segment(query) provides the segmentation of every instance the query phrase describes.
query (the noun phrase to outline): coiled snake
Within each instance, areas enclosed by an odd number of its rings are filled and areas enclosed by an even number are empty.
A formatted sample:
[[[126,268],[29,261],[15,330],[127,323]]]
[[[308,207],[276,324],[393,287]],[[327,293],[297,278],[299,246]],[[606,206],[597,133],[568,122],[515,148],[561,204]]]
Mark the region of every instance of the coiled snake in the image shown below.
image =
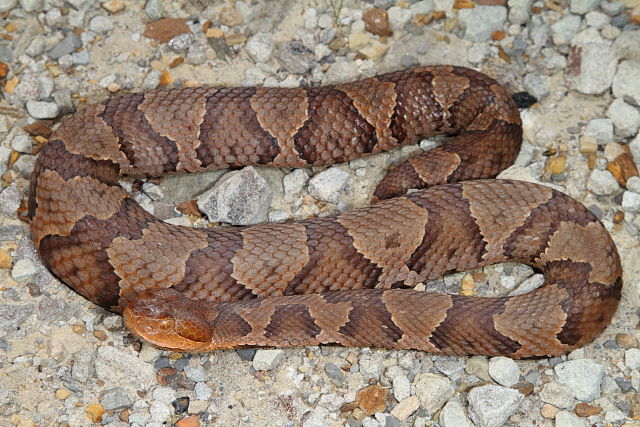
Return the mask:
[[[450,355],[480,354],[519,357],[559,355],[591,341],[609,324],[619,300],[622,286],[620,259],[609,233],[583,205],[554,189],[526,182],[477,179],[491,178],[513,162],[520,146],[522,131],[518,109],[503,88],[484,74],[460,67],[432,66],[408,69],[342,85],[308,88],[206,87],[156,90],[147,93],[125,94],[88,107],[65,120],[42,149],[32,177],[29,201],[32,240],[44,263],[61,280],[94,303],[123,314],[130,330],[161,347],[186,351],[202,351],[239,346],[298,346],[336,343],[341,345],[415,349]],[[192,229],[162,222],[142,209],[118,183],[118,176],[156,177],[164,174],[253,165],[300,167],[344,162],[442,133],[456,135],[447,144],[411,159],[392,170],[377,187],[374,196],[385,201],[331,217],[242,228]],[[507,261],[526,263],[545,273],[545,285],[525,295],[496,298],[470,297],[419,292],[409,288],[447,273]],[[404,195],[409,188],[430,188]]]

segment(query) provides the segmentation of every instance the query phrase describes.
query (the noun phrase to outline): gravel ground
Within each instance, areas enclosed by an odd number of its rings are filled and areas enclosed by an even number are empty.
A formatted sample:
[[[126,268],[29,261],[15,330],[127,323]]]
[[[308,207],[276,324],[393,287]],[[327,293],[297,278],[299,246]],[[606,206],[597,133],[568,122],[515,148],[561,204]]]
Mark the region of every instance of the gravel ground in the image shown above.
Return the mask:
[[[0,0],[0,177],[0,426],[67,425],[149,426],[176,425],[397,426],[640,426],[640,334],[637,329],[640,295],[640,183],[636,166],[640,166],[640,1],[558,0],[484,0],[475,5],[469,0],[270,1],[188,1]],[[501,176],[542,183],[564,191],[587,205],[610,229],[622,256],[625,275],[624,298],[612,325],[594,343],[565,357],[517,362],[501,357],[448,358],[416,352],[330,347],[221,351],[206,355],[185,355],[158,350],[134,338],[124,329],[121,318],[96,307],[54,280],[39,262],[17,212],[25,194],[35,155],[57,118],[118,92],[195,84],[294,86],[346,81],[412,65],[446,63],[469,66],[492,75],[514,92],[527,91],[540,101],[523,113],[525,142],[517,163]],[[435,139],[416,146],[324,169],[276,170],[249,168],[141,182],[126,182],[144,207],[169,222],[205,227],[210,223],[246,224],[322,215],[366,205],[375,184],[389,166],[440,141]],[[428,290],[486,295],[522,293],[540,284],[540,275],[521,265],[505,264],[426,283]]]

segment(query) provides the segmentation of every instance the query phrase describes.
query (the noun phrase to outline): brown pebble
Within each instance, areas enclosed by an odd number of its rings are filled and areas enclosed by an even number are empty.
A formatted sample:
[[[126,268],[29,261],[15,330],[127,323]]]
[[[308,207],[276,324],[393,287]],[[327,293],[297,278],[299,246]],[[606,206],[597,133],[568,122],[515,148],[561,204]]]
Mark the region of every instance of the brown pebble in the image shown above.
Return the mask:
[[[454,3],[453,8],[456,9],[468,9],[475,8],[475,4],[473,1],[469,0],[455,0]]]
[[[228,46],[239,45],[244,44],[246,40],[246,36],[245,34],[240,32],[241,33],[225,34],[224,37],[225,42]]]
[[[553,419],[559,411],[560,410],[556,407],[550,404],[546,403],[542,407],[540,411],[541,415],[545,418],[549,419]]]
[[[4,78],[7,76],[8,72],[8,66],[6,63],[2,62],[0,62],[0,79]]]
[[[371,385],[359,390],[356,394],[356,400],[358,407],[364,411],[368,415],[372,415],[379,412],[384,412],[386,408],[387,390],[377,385]]]
[[[628,349],[638,347],[638,341],[633,335],[625,333],[617,333],[615,339],[616,341],[619,346],[624,349]]]
[[[527,396],[532,393],[534,389],[534,385],[532,383],[524,381],[520,381],[510,387],[517,390],[523,395]]]
[[[176,427],[200,427],[199,416],[194,414],[180,420],[176,423]]]
[[[42,292],[40,287],[36,284],[34,283],[30,283],[26,286],[28,287],[28,291],[30,296],[35,297],[41,296]]]
[[[384,10],[377,8],[372,8],[365,11],[362,16],[362,20],[365,22],[365,29],[371,33],[381,36],[391,36],[393,33],[388,20],[388,13]]]
[[[503,31],[497,30],[492,32],[491,36],[493,40],[498,41],[502,40],[506,37],[506,33]]]
[[[602,411],[601,407],[591,405],[587,403],[582,402],[577,404],[574,410],[575,414],[580,417],[587,417],[598,414]]]
[[[187,215],[190,215],[198,217],[202,217],[202,213],[199,209],[196,200],[191,200],[180,203],[176,208],[178,211]]]
[[[121,421],[126,423],[127,421],[128,423],[129,416],[130,416],[132,412],[131,409],[126,408],[121,411],[120,412],[118,416]]]
[[[107,335],[104,331],[100,330],[95,330],[93,334],[95,338],[96,338],[101,341],[105,341],[107,339]]]
[[[557,175],[563,173],[566,169],[566,158],[563,154],[558,156],[548,158],[545,168],[548,171],[552,174]]]
[[[357,406],[358,404],[355,400],[354,402],[350,402],[343,404],[340,408],[340,412],[344,413],[345,412],[350,412],[354,410]]]
[[[74,324],[72,327],[73,332],[77,334],[81,334],[85,332],[85,328],[84,324],[76,323],[78,324]]]
[[[177,370],[173,368],[169,367],[165,367],[160,369],[157,373],[156,378],[159,384],[165,386],[171,382],[177,374]]]
[[[96,403],[92,403],[92,404],[87,405],[85,411],[87,415],[91,420],[92,422],[96,423],[101,421],[103,416],[106,412],[104,408],[100,404]]]
[[[11,268],[12,262],[12,258],[6,250],[0,249],[0,268],[4,269],[8,269]]]
[[[620,185],[626,188],[626,183],[629,178],[639,175],[638,170],[633,160],[632,155],[628,152],[624,152],[618,156],[613,161],[608,163],[607,168],[614,176]]]
[[[171,75],[168,71],[163,71],[160,77],[159,81],[159,85],[162,86],[166,86],[171,84],[175,81]]]
[[[61,389],[57,389],[55,393],[57,399],[62,400],[63,400],[69,397],[71,393],[68,389],[64,388],[59,388]]]
[[[185,19],[171,18],[163,18],[161,19],[147,24],[143,33],[144,36],[155,40],[161,43],[166,43],[174,37],[180,34],[191,33]]]
[[[109,12],[113,14],[115,14],[125,9],[125,5],[123,0],[109,0],[101,4],[101,7]]]
[[[221,38],[224,36],[224,32],[219,28],[210,28],[206,30],[205,35],[206,38]]]

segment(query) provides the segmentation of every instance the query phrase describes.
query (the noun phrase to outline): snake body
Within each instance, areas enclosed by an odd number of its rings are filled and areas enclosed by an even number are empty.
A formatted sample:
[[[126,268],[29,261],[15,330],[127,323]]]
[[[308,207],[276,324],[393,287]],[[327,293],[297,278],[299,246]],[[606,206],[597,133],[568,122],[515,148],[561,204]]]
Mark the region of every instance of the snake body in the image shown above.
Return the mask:
[[[449,355],[481,354],[520,357],[559,355],[592,341],[609,324],[619,302],[622,284],[620,259],[610,235],[594,215],[574,199],[547,187],[523,182],[480,179],[491,178],[513,162],[521,143],[522,131],[518,109],[504,89],[484,74],[458,66],[434,66],[413,68],[345,84],[312,88],[205,87],[172,89],[121,95],[77,112],[62,123],[42,149],[32,176],[29,201],[32,240],[44,263],[62,281],[94,303],[123,314],[130,330],[160,347],[186,351],[203,351],[240,346],[296,346],[326,344],[414,349]],[[195,229],[163,223],[140,207],[118,183],[119,175],[142,177],[251,165],[299,167],[330,165],[411,143],[434,134],[455,134],[446,145],[431,150],[396,167],[382,180],[373,195],[382,202],[331,217],[239,228]],[[461,271],[506,261],[527,263],[545,274],[544,286],[521,296],[484,298],[417,292],[411,287],[453,271]],[[427,188],[406,194],[409,188]]]

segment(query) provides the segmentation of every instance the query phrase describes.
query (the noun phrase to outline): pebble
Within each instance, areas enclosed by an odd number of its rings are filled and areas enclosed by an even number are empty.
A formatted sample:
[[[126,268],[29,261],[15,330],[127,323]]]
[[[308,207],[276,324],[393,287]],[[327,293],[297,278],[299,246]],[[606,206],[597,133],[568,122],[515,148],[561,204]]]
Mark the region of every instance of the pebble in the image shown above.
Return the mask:
[[[472,9],[461,9],[458,13],[458,18],[461,26],[464,30],[464,38],[477,42],[489,41],[493,32],[497,30],[502,30],[507,16],[507,9],[502,6],[477,6]]]
[[[94,365],[97,378],[110,383],[126,383],[143,389],[147,389],[156,382],[156,376],[153,367],[135,356],[111,346],[103,346],[98,348],[97,355]]]
[[[618,191],[620,187],[617,181],[613,175],[607,170],[593,170],[591,174],[588,182],[587,187],[590,191],[597,195],[609,195],[614,193]]]
[[[577,404],[574,409],[574,413],[578,416],[583,418],[598,414],[602,411],[602,408],[582,402]]]
[[[623,193],[622,204],[621,202],[622,209],[626,212],[640,212],[640,194],[630,191],[626,191]]]
[[[627,60],[619,64],[612,87],[614,96],[617,98],[624,98],[624,100],[636,106],[640,106],[640,81],[637,77],[640,73],[640,62]]]
[[[11,147],[15,150],[22,153],[28,153],[30,154],[33,150],[34,145],[33,144],[33,139],[27,135],[18,135],[13,138],[11,143]]]
[[[388,19],[390,27],[394,31],[400,31],[411,18],[413,13],[408,9],[402,8],[398,6],[393,6],[388,9]]]
[[[30,115],[34,118],[39,119],[51,119],[57,117],[59,114],[59,108],[57,104],[53,102],[38,101],[28,100],[26,106],[27,110]]]
[[[276,44],[274,37],[270,34],[265,32],[258,32],[250,38],[248,40],[245,47],[249,56],[255,61],[262,63],[270,60]]]
[[[303,74],[310,70],[315,61],[315,57],[314,52],[305,46],[302,42],[296,41],[282,43],[277,50],[277,58],[284,68],[289,72],[295,74]]]
[[[213,188],[204,193],[197,198],[197,204],[200,210],[213,222],[223,222],[235,225],[247,225],[260,223],[266,221],[268,209],[272,201],[273,194],[266,181],[257,172],[253,167],[249,166],[239,171],[229,172],[215,184]]]
[[[625,351],[625,366],[629,369],[633,370],[636,369],[640,369],[640,349],[636,348],[632,348]]]
[[[105,410],[109,410],[122,409],[130,406],[132,403],[128,395],[122,387],[116,387],[105,392],[102,397],[100,401]]]
[[[612,119],[603,119],[593,119],[588,122],[584,132],[584,136],[593,137],[598,145],[604,145],[609,143],[613,141],[614,127]]]
[[[494,357],[489,360],[488,372],[491,377],[499,384],[506,387],[510,387],[519,381],[520,373],[518,366],[513,359],[502,357]]]
[[[18,282],[25,283],[32,279],[37,273],[37,270],[33,262],[29,259],[20,259],[15,263],[11,272],[12,278]]]
[[[177,35],[173,37],[167,42],[167,46],[175,53],[182,53],[186,52],[193,43],[195,39],[193,33],[183,33]]]
[[[522,394],[516,390],[504,387],[492,385],[485,385],[483,386],[474,388],[469,392],[468,397],[470,408],[470,416],[473,422],[480,427],[495,427],[502,426],[510,416],[512,416],[518,409],[520,404],[524,398]]]
[[[473,424],[469,420],[465,414],[464,410],[461,404],[454,400],[455,401],[450,401],[445,405],[440,414],[439,421],[442,427],[473,427]]]
[[[172,410],[170,405],[159,401],[153,401],[151,403],[149,408],[149,412],[153,420],[159,423],[163,423],[171,417]]]
[[[617,56],[614,49],[605,43],[587,43],[572,49],[569,59],[570,63],[575,63],[575,66],[568,67],[566,73],[568,82],[571,87],[584,94],[599,94],[610,88],[616,76],[617,60]]]
[[[154,21],[158,20],[163,17],[164,9],[163,4],[161,0],[147,0],[144,7],[144,11],[148,18]]]
[[[338,381],[343,381],[344,379],[344,374],[342,370],[337,366],[333,363],[326,363],[324,366],[324,370],[327,375],[331,378]]]
[[[205,371],[199,367],[195,367],[188,364],[188,359],[182,358],[178,360],[184,360],[186,363],[183,369],[187,378],[188,378],[196,382],[204,382],[208,380],[208,377]],[[176,366],[176,370],[180,371],[183,370]]]
[[[420,406],[419,398],[416,396],[410,396],[400,401],[391,411],[391,415],[400,421],[404,421],[416,411]]]
[[[429,373],[421,373],[416,376],[414,381],[415,385],[415,393],[420,401],[421,407],[425,409],[428,415],[432,415],[436,413],[454,393],[453,385],[448,378],[440,375]]]
[[[628,349],[638,347],[638,341],[633,335],[626,333],[617,333],[615,339],[619,346],[624,349]],[[640,185],[640,178],[634,177],[638,180]]]
[[[99,15],[92,18],[89,24],[89,29],[94,32],[99,34],[100,33],[106,33],[112,30],[115,26],[111,18],[104,16]]]
[[[580,26],[581,21],[579,17],[574,15],[568,14],[550,26],[552,38],[555,45],[560,46],[568,44],[577,32]]]
[[[607,115],[613,122],[616,135],[626,138],[627,137],[631,137],[635,135],[640,127],[640,113],[638,109],[628,104],[621,98],[616,98],[610,105],[607,111]]]
[[[100,404],[94,403],[90,403],[85,409],[86,414],[92,422],[97,423],[101,421],[106,411]]]
[[[604,370],[603,366],[589,359],[577,359],[561,363],[554,367],[554,372],[558,378],[559,382],[569,387],[572,391],[575,398],[582,401],[589,402],[600,396],[600,388],[604,374]]]
[[[202,382],[198,382],[195,384],[194,391],[195,395],[197,399],[202,400],[208,400],[212,395],[212,389],[204,383]]]
[[[20,205],[22,198],[22,194],[15,183],[13,183],[0,191],[0,212],[12,217],[16,212]]]
[[[540,393],[540,399],[545,402],[559,408],[570,408],[574,403],[573,393],[571,389],[564,385],[553,382],[550,382],[544,385]]]
[[[365,23],[365,29],[371,33],[376,35],[383,36],[391,36],[393,32],[390,25],[388,13],[384,10],[377,8],[366,9],[362,16],[362,19]]]
[[[556,414],[555,419],[555,427],[587,427],[589,424],[584,419],[580,418],[572,412],[564,410],[566,411],[561,411]]]
[[[540,410],[540,414],[545,418],[549,419],[553,419],[559,411],[559,409],[551,404],[545,403]]]
[[[339,194],[346,186],[349,178],[349,174],[339,167],[331,167],[315,175],[309,182],[309,193],[314,197],[319,200],[334,204],[338,202],[340,194]]]
[[[35,163],[36,157],[31,155],[23,154],[18,159],[13,165],[13,169],[19,173],[23,177],[26,179],[29,179],[33,171]]]
[[[383,412],[386,410],[387,390],[377,385],[371,385],[357,391],[356,396],[356,405],[367,415],[372,415],[378,412]]]
[[[9,11],[13,9],[17,4],[17,0],[1,0],[0,3],[0,13],[8,12]]]
[[[59,42],[50,49],[47,54],[51,59],[56,60],[60,59],[62,56],[70,54],[74,51],[82,46],[81,40],[79,36],[72,32],[70,32]]]
[[[570,11],[575,14],[579,14],[582,15],[593,10],[597,7],[601,0],[570,0]]]
[[[252,364],[253,368],[258,371],[268,371],[274,369],[279,363],[283,356],[284,351],[280,349],[258,349],[253,359]]]
[[[12,258],[6,250],[0,249],[0,269],[7,269],[11,268],[12,260]]]

